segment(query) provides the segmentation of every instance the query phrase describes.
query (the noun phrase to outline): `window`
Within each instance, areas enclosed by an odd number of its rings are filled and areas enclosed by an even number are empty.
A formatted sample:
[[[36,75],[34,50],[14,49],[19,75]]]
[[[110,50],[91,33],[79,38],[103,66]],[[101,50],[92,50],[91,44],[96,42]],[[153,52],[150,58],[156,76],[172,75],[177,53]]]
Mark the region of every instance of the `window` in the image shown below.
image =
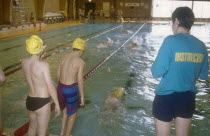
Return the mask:
[[[181,1],[163,0],[153,0],[153,7],[152,16],[155,17],[167,17],[165,18],[171,17],[172,12],[178,7],[182,6],[186,6],[192,9],[194,13],[196,18],[210,18],[210,14],[207,13],[210,13],[210,2],[200,1]]]

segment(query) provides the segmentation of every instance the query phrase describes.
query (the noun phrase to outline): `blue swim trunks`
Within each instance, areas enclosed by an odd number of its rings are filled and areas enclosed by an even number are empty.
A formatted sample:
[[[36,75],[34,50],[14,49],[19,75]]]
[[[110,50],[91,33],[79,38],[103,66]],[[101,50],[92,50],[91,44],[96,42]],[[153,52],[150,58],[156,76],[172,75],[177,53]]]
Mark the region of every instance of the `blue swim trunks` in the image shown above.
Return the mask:
[[[79,100],[79,96],[78,87],[77,83],[75,83],[71,85],[65,85],[59,82],[58,85],[57,90],[58,98],[61,110],[63,110],[66,106],[67,115],[71,116],[72,115],[77,111]]]
[[[156,95],[154,100],[153,103],[153,111],[152,111],[155,118],[157,118],[157,119],[165,122],[169,122],[173,120],[173,119],[177,117],[186,118],[192,118],[193,114],[195,110],[195,93],[191,91],[187,91],[185,92],[175,92],[171,94],[167,95]]]

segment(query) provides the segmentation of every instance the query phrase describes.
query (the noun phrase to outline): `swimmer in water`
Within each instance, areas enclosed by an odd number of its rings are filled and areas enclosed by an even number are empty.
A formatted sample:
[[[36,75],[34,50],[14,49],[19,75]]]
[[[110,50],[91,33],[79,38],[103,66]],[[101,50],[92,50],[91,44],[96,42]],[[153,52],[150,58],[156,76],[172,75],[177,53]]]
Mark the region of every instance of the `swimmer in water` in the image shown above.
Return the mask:
[[[128,34],[129,32],[129,30],[126,30],[122,33]]]
[[[140,46],[142,42],[142,41],[141,37],[134,37],[132,41],[128,46],[131,48],[135,48]]]
[[[130,43],[129,46],[130,48],[131,46],[131,48],[140,46],[140,44],[136,42],[132,42],[134,43]]]
[[[126,30],[122,33],[128,34],[132,33],[132,31]]]
[[[111,94],[108,95],[105,100],[104,104],[106,109],[113,111],[115,111],[119,109],[120,109],[121,105],[121,99],[124,92],[123,88],[117,88],[115,92]]]
[[[113,44],[113,40],[110,39],[110,38],[106,38],[109,40],[105,42],[102,42],[99,46],[98,44],[97,48],[105,48],[112,45]]]

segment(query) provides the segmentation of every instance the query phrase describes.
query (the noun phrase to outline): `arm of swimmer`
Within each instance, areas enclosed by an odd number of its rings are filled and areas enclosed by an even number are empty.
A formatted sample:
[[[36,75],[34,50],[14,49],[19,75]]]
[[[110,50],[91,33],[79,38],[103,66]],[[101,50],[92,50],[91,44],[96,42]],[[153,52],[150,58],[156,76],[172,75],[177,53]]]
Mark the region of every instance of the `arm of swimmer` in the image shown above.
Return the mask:
[[[4,85],[3,84],[5,81],[5,76],[3,71],[0,65],[0,85]]]
[[[53,100],[55,104],[55,106],[56,118],[60,113],[60,109],[58,101],[58,99],[57,95],[56,90],[51,80],[49,65],[50,64],[45,63],[45,64],[44,68],[45,67],[43,75],[44,75],[44,80],[47,86],[47,90],[48,88],[49,93]]]
[[[79,67],[79,70],[77,75],[79,90],[81,98],[81,104],[79,105],[84,106],[85,102],[84,97],[84,85],[83,72],[85,64],[83,61]]]

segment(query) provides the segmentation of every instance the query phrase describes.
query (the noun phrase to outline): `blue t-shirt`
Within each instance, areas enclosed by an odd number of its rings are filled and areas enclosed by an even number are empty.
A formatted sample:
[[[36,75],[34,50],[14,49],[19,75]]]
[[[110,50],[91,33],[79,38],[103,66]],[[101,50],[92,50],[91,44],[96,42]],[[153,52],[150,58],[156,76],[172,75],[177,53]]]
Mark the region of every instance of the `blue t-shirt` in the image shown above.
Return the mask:
[[[162,78],[159,84],[155,90],[156,95],[165,95],[170,94],[174,92],[182,92],[191,90],[192,91],[197,92],[197,89],[195,85],[198,78],[200,78],[204,80],[207,80],[208,76],[208,53],[205,44],[193,36],[189,34],[186,34],[181,33],[177,34],[166,37],[164,41],[161,46],[155,61],[152,66],[151,71],[154,78]]]

